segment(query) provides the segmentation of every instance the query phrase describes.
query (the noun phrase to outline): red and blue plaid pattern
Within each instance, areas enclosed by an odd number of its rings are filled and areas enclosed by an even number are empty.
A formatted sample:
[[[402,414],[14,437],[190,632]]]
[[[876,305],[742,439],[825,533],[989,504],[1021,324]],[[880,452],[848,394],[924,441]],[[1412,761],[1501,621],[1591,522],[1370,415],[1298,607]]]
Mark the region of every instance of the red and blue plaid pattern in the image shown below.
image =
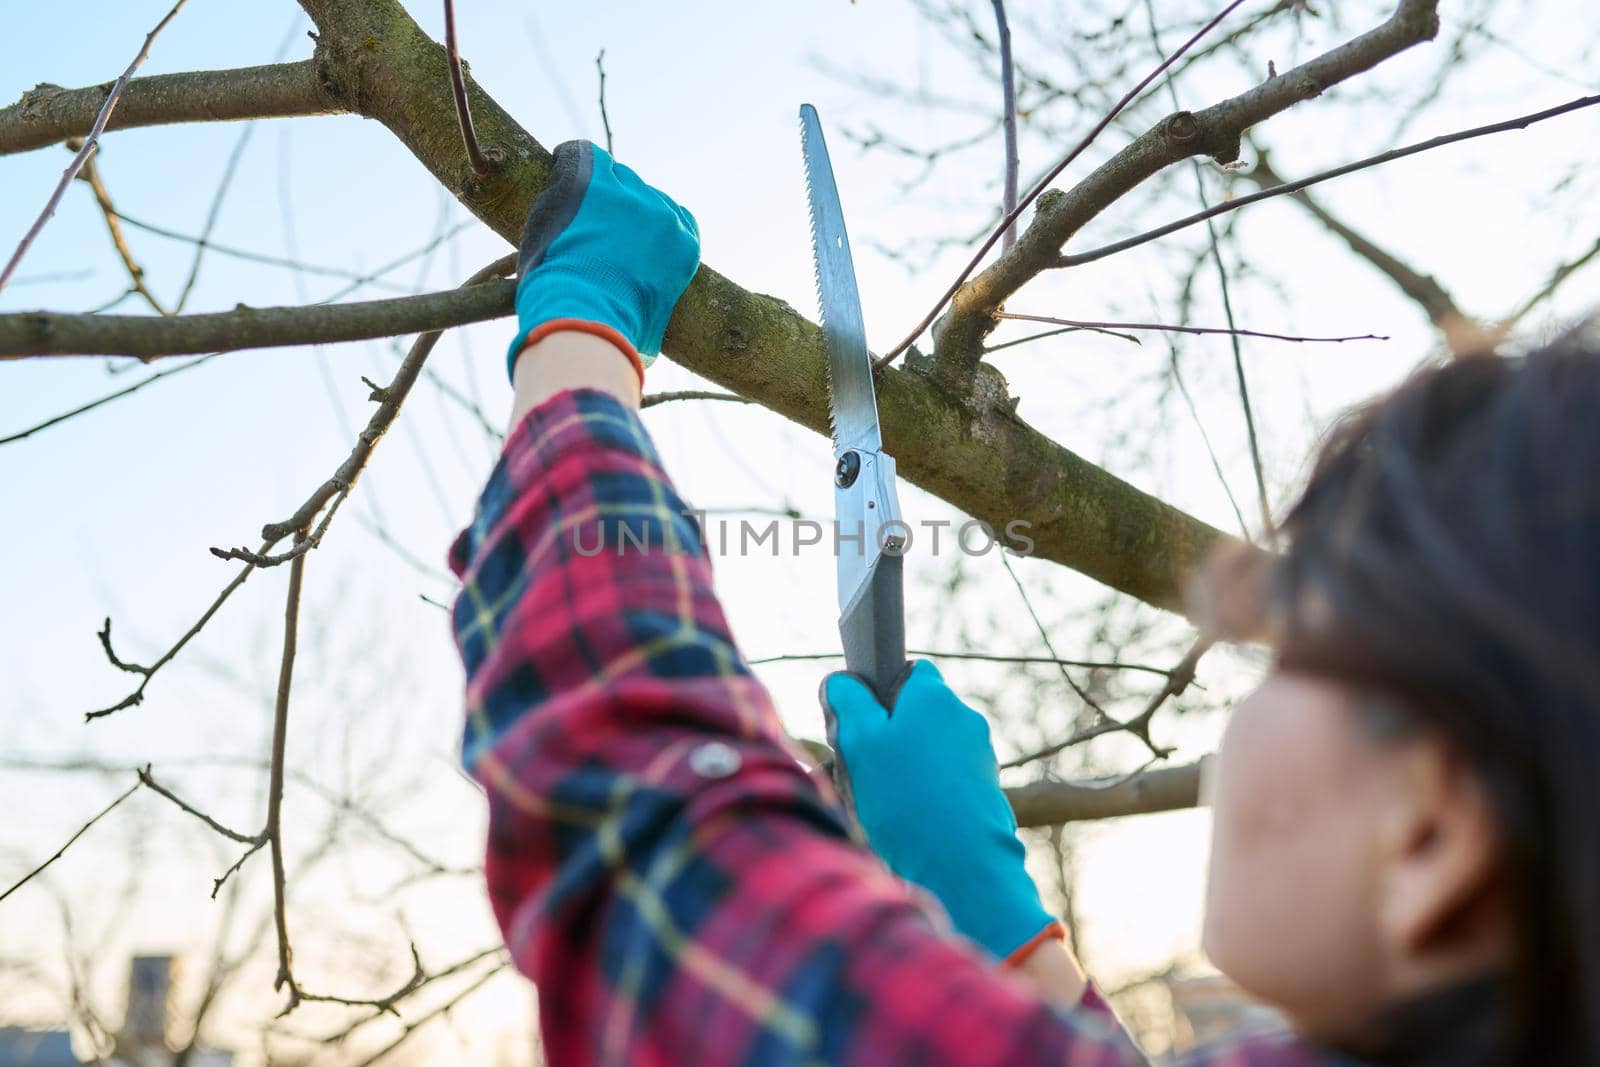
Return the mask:
[[[854,840],[828,786],[809,777],[789,749],[768,696],[742,660],[715,595],[699,532],[664,472],[638,416],[604,394],[579,390],[555,395],[512,430],[470,525],[451,546],[450,565],[463,584],[451,617],[467,674],[464,762],[487,792],[491,812],[486,870],[491,902],[517,966],[537,984],[545,1046],[551,1064],[722,1065],[816,1064],[1053,1065],[1120,1067],[1146,1062],[1096,993],[1071,1011],[1054,1010],[951,933],[935,903],[897,880]],[[1280,1045],[1203,1061],[1215,1065],[1294,1067],[1328,1062]]]

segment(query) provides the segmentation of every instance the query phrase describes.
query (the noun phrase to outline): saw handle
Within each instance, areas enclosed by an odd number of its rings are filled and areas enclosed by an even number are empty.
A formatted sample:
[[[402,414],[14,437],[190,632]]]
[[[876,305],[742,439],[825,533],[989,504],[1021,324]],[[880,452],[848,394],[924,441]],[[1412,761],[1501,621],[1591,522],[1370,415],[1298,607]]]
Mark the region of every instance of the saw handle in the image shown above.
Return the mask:
[[[870,569],[868,579],[841,616],[839,625],[847,669],[866,680],[885,708],[892,709],[897,691],[907,672],[904,629],[903,588],[903,555],[886,552],[879,555]]]

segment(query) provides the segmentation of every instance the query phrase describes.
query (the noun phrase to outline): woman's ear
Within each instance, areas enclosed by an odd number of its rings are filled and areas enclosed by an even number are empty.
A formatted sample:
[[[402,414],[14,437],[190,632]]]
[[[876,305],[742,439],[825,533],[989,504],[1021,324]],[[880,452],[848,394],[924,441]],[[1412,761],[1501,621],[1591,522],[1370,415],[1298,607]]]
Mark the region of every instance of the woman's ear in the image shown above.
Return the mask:
[[[1382,855],[1379,909],[1379,931],[1395,961],[1419,961],[1477,954],[1482,938],[1498,939],[1497,921],[1504,919],[1498,898],[1501,838],[1484,785],[1457,751],[1435,735],[1426,733],[1396,742],[1387,756],[1391,778],[1380,830]]]

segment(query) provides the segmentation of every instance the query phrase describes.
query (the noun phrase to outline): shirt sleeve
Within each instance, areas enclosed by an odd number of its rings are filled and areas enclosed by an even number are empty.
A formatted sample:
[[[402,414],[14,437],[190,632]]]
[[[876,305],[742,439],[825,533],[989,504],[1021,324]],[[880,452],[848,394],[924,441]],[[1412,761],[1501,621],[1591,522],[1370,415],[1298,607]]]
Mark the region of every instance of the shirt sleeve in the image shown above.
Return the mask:
[[[653,1064],[1052,1065],[1132,1067],[1146,1062],[1097,994],[1069,1012],[1052,1009],[951,933],[936,904],[899,881],[853,840],[831,789],[811,778],[789,750],[770,699],[738,653],[715,595],[699,530],[663,472],[638,416],[602,393],[578,390],[551,397],[514,428],[482,494],[475,517],[450,548],[450,566],[462,582],[451,620],[466,672],[465,765],[487,791],[489,814],[486,872],[491,903],[516,965],[537,984],[549,1062]]]

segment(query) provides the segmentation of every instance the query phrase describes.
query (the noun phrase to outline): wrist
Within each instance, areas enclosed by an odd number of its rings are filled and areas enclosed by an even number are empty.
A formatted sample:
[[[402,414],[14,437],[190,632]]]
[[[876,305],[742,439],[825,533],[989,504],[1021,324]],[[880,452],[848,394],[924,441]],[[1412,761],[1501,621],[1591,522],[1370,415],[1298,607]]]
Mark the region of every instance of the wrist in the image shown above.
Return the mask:
[[[585,334],[607,342],[625,357],[632,367],[642,388],[645,371],[645,363],[638,351],[625,334],[605,321],[572,317],[548,319],[536,325],[514,343],[511,355],[511,375],[514,381],[516,366],[522,354],[546,338],[559,333]]]
[[[1052,942],[1064,944],[1066,935],[1065,927],[1057,920],[1052,919],[1048,924],[1002,959],[1000,964],[1002,969],[1015,970],[1024,968],[1037,951]]]
[[[512,375],[514,398],[509,428],[514,428],[529,411],[558,393],[578,389],[590,389],[610,395],[629,409],[637,410],[641,399],[641,378],[636,364],[614,340],[594,331],[577,329],[558,329],[535,338],[516,354]]]
[[[1027,953],[1014,961],[1008,959],[1001,969],[1027,985],[1034,993],[1063,1008],[1075,1008],[1081,1003],[1088,988],[1087,978],[1065,942],[1065,931],[1058,922],[1050,924],[1057,936],[1046,936],[1052,930],[1042,931],[1040,936],[1026,946]]]

